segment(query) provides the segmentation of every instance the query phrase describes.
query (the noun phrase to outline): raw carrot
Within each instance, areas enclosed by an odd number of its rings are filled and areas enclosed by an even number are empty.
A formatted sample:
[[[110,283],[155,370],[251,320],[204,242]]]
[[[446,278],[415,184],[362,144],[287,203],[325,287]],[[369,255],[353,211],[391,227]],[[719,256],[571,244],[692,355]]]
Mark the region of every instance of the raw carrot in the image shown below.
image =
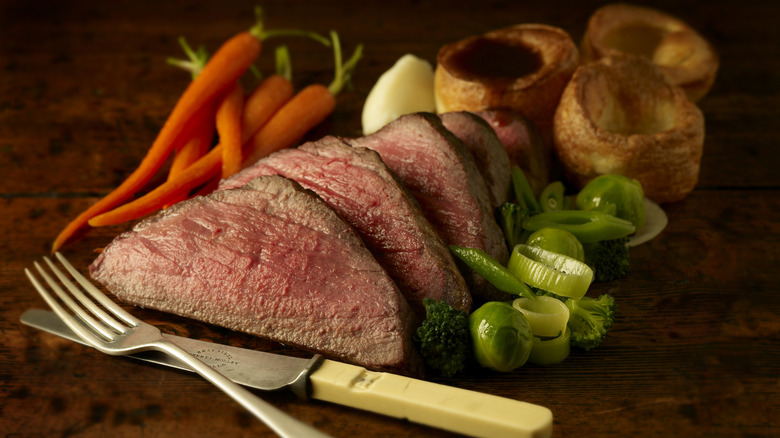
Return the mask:
[[[267,156],[276,151],[292,146],[301,140],[307,132],[320,123],[332,113],[336,105],[335,97],[326,86],[319,84],[313,84],[305,87],[299,92],[268,121],[253,137],[247,148],[244,167],[248,167],[260,159]]]
[[[244,106],[242,128],[242,143],[245,144],[271,117],[285,103],[291,99],[294,93],[294,88],[291,82],[286,78],[280,75],[271,75],[264,79],[253,91],[247,98]]]
[[[215,132],[214,116],[202,121],[193,134],[187,143],[177,150],[172,161],[168,176],[169,181],[173,179],[206,154],[211,146]],[[162,207],[166,207],[186,199],[188,194],[184,193]]]
[[[225,93],[251,65],[259,55],[261,48],[262,27],[259,21],[252,29],[240,33],[226,41],[212,57],[202,71],[189,85],[180,98],[140,165],[120,186],[79,215],[65,227],[53,242],[52,251],[56,251],[79,229],[88,224],[90,219],[122,203],[137,193],[156,173],[165,162],[175,146],[177,140],[198,111]]]
[[[238,80],[228,94],[224,97],[217,110],[216,115],[216,127],[223,153],[222,160],[222,177],[227,178],[240,170],[242,161],[242,116],[244,108],[244,90]]]
[[[352,57],[345,63],[341,63],[341,50],[338,36],[335,32],[331,32],[335,59],[335,77],[332,83],[327,87],[320,84],[313,84],[304,88],[299,92],[286,104],[257,132],[246,146],[244,153],[245,157],[243,166],[248,167],[260,159],[282,149],[293,146],[301,140],[307,132],[319,124],[332,113],[336,105],[335,97],[348,82],[352,72],[362,53],[362,46],[358,46]]]
[[[214,112],[209,112],[203,115],[209,116],[201,119],[193,129],[193,132],[186,143],[176,150],[169,172],[168,178],[169,180],[181,172],[187,167],[195,162],[208,152],[213,142],[215,131]]]
[[[88,223],[93,227],[118,224],[139,218],[160,208],[176,197],[206,183],[213,182],[220,174],[223,144],[219,144],[206,155],[173,179],[162,184],[147,194],[131,202],[92,218]],[[328,88],[321,86],[313,86],[314,92],[302,90],[299,94],[303,95],[295,106],[305,106],[309,100],[310,93],[321,95],[315,99],[326,103],[323,108],[328,108],[328,96],[335,105],[335,96],[348,81],[353,70],[362,53],[362,46],[358,46],[353,56],[342,66],[337,34],[331,32],[334,43],[334,50],[336,61],[336,76]],[[246,101],[245,107],[254,101],[263,102],[268,114],[273,114],[268,123],[276,119],[284,107],[290,106],[289,94],[274,92],[275,88],[270,86],[264,89],[272,98],[251,97]],[[313,121],[323,116],[309,118],[308,124],[313,127]],[[295,128],[297,133],[303,129],[303,134],[311,128]],[[289,117],[295,117],[296,111],[288,110]],[[245,113],[253,113],[255,109],[245,108]],[[287,126],[294,125],[295,120],[287,120]],[[332,107],[326,112],[325,117],[333,110]],[[322,96],[322,88],[326,91],[326,96]],[[258,136],[265,126],[254,135]],[[264,81],[269,81],[274,75]]]
[[[89,225],[94,227],[119,224],[135,219],[159,209],[183,197],[187,197],[192,189],[219,179],[222,166],[223,145],[221,143],[216,146],[206,155],[183,171],[143,196],[114,209],[96,216],[89,220]],[[246,101],[244,112],[244,120],[249,114],[251,119],[244,122],[243,132],[247,131],[267,120],[287,102],[292,94],[292,85],[283,78],[274,75],[267,78],[257,87]],[[215,184],[210,184],[206,190],[213,188]]]
[[[168,180],[172,178],[207,153],[213,140],[215,132],[215,107],[211,106],[208,111],[204,111],[202,116],[196,121],[192,134],[185,144],[175,149],[175,154],[169,172]],[[197,50],[193,50],[184,38],[180,36],[179,43],[187,56],[187,60],[169,58],[168,63],[190,72],[192,79],[196,78],[208,61],[208,54],[202,45]]]

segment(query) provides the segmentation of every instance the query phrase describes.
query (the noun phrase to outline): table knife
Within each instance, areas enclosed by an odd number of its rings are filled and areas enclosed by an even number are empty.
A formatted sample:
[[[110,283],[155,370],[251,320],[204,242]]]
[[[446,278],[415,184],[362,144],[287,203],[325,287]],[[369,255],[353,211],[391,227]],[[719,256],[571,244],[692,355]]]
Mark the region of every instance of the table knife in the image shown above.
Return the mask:
[[[466,435],[481,437],[547,437],[551,435],[553,415],[548,408],[535,404],[388,373],[371,371],[362,367],[325,359],[318,355],[308,359],[263,352],[171,335],[163,334],[170,340],[216,369],[239,384],[262,390],[290,389],[302,398],[311,398],[402,419]],[[21,317],[21,322],[27,325],[84,345],[83,341],[63,323],[52,311],[29,309]],[[168,356],[151,351],[129,356],[144,361],[189,371],[186,365]]]

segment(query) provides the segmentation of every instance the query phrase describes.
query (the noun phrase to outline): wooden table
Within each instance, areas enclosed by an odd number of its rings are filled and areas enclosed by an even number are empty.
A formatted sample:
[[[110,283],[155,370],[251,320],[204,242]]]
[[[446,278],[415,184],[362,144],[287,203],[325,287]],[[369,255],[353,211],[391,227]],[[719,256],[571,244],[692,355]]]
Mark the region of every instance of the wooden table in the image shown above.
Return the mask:
[[[165,63],[166,56],[180,56],[177,36],[213,50],[222,40],[252,24],[252,2],[160,1],[64,2],[0,1],[0,230],[0,436],[269,436],[269,431],[208,383],[189,374],[112,357],[21,325],[18,319],[25,309],[47,307],[24,278],[23,269],[48,252],[53,238],[69,220],[118,184],[139,162],[190,77]],[[780,243],[780,155],[778,151],[780,106],[778,4],[728,1],[691,2],[663,1],[652,4],[687,20],[714,43],[723,61],[714,89],[700,104],[708,123],[699,186],[685,201],[665,206],[671,223],[657,239],[632,251],[633,272],[623,280],[594,286],[594,293],[612,292],[619,302],[618,320],[604,344],[588,353],[576,351],[562,364],[546,367],[530,365],[506,374],[478,373],[439,382],[549,406],[555,414],[555,436],[777,436],[780,432],[780,297],[778,258]],[[339,31],[347,52],[362,42],[366,53],[356,73],[353,88],[340,94],[336,113],[310,135],[359,135],[362,103],[378,75],[406,52],[434,61],[440,45],[477,33],[520,22],[541,22],[563,27],[578,41],[588,17],[601,1],[469,2],[451,1],[329,1],[264,1],[268,27]],[[265,399],[333,436],[448,436],[446,432],[326,403],[301,401],[288,392],[262,395]],[[266,341],[160,313],[135,309],[133,313],[175,334],[294,355],[299,353]],[[331,75],[331,53],[308,40],[290,40],[296,83],[329,82]],[[67,257],[84,269],[99,249],[127,225],[90,231],[64,249]],[[267,72],[272,60],[268,48],[259,66]]]

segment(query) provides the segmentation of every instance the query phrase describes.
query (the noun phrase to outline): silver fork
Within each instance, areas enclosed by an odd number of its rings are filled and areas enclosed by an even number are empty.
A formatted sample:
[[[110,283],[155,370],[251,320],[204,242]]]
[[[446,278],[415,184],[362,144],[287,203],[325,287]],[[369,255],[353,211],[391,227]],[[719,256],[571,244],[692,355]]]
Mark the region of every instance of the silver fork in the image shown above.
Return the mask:
[[[157,350],[171,355],[185,363],[202,376],[218,387],[251,412],[281,437],[326,437],[326,435],[269,404],[239,385],[230,380],[206,364],[163,337],[156,327],[137,319],[117,305],[74,268],[59,252],[54,255],[71,275],[92,298],[88,297],[48,257],[43,258],[53,274],[60,280],[58,284],[38,262],[33,263],[39,274],[69,310],[63,307],[60,303],[29,269],[24,270],[33,285],[56,314],[75,332],[88,343],[104,353],[111,355],[125,355],[148,350]],[[70,294],[64,291],[60,284],[64,285]],[[74,296],[81,304],[74,301]]]

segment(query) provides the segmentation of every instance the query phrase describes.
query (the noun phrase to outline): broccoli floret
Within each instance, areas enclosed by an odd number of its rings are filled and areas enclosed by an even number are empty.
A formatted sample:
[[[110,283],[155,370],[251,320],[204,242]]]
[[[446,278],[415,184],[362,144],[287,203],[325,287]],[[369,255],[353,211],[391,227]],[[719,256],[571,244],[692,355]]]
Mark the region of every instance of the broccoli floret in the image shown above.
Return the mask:
[[[571,345],[585,350],[589,350],[598,346],[606,336],[614,321],[617,308],[614,298],[610,295],[605,294],[595,298],[584,297],[578,300],[569,299],[564,302],[570,311],[568,326],[571,332]]]
[[[506,202],[499,206],[497,216],[498,222],[501,227],[506,240],[507,245],[510,251],[518,244],[524,244],[529,233],[523,228],[523,223],[527,218],[531,216],[531,212],[526,208],[518,204]]]
[[[427,367],[445,377],[451,377],[465,368],[468,357],[471,351],[471,342],[469,325],[467,313],[461,310],[455,309],[445,302],[426,298],[423,302],[426,312],[426,318],[417,329],[415,339],[419,346],[420,352]]]
[[[583,244],[585,257],[585,262],[594,272],[594,281],[601,282],[611,281],[622,278],[628,274],[630,270],[629,248],[627,245],[628,237],[601,241],[587,244]]]

